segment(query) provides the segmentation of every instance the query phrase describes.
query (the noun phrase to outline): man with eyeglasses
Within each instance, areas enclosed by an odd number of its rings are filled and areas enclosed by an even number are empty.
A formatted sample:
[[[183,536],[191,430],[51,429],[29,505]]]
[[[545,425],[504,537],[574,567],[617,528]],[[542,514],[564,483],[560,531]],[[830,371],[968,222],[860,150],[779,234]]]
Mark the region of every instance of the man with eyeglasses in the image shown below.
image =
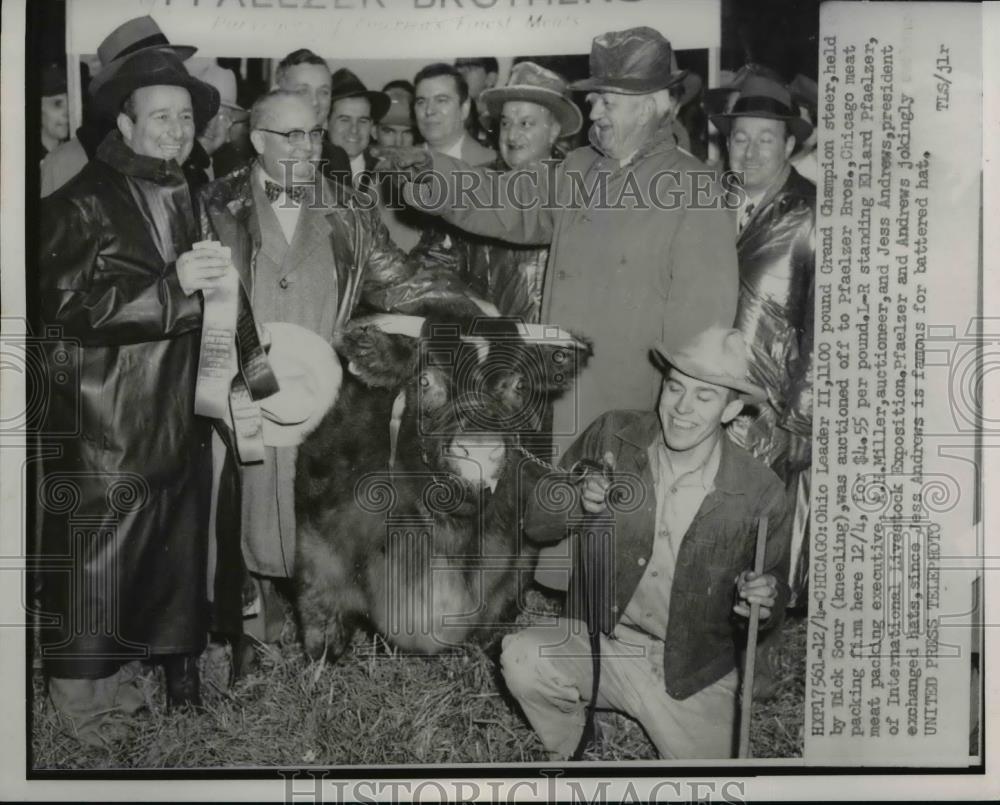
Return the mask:
[[[220,241],[229,248],[258,322],[288,322],[307,328],[328,341],[345,325],[359,302],[378,310],[409,312],[407,306],[427,297],[456,304],[473,305],[452,278],[449,283],[418,275],[392,242],[370,197],[329,181],[317,169],[326,132],[308,101],[296,93],[273,89],[255,102],[250,116],[250,140],[258,158],[250,165],[208,185],[202,193],[202,238]],[[265,447],[265,461],[241,466],[241,518],[243,555],[261,613],[244,621],[245,633],[262,642],[276,643],[284,626],[286,607],[279,592],[292,575],[295,550],[294,487],[296,447]],[[253,661],[252,642],[245,640],[233,660],[237,674]]]

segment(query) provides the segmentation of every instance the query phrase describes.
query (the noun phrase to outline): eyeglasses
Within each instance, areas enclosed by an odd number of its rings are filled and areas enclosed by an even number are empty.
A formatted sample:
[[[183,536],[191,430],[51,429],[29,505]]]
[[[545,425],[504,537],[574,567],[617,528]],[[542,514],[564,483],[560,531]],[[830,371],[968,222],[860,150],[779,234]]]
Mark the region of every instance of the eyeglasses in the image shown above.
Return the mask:
[[[324,139],[328,129],[321,127],[317,127],[307,132],[301,129],[295,129],[287,131],[281,131],[264,128],[259,128],[258,130],[279,135],[285,137],[290,145],[295,146],[299,146],[305,143],[307,138],[313,143],[321,143]]]

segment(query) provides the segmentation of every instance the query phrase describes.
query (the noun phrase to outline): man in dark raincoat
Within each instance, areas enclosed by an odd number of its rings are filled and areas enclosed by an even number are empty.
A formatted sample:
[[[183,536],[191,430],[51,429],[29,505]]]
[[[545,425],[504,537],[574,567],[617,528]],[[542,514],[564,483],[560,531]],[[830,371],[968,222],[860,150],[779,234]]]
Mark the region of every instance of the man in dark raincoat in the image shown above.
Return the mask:
[[[52,701],[82,741],[99,745],[115,727],[108,715],[115,710],[134,711],[146,704],[134,678],[136,660],[153,658],[165,664],[168,705],[199,705],[196,659],[205,646],[208,623],[206,564],[211,462],[209,443],[211,422],[193,414],[202,317],[199,291],[215,286],[232,267],[216,249],[191,250],[199,232],[189,189],[180,167],[193,148],[196,126],[204,125],[219,108],[217,90],[189,75],[175,53],[147,49],[117,61],[93,100],[103,113],[117,118],[117,129],[106,136],[93,159],[74,179],[42,203],[39,275],[40,312],[50,338],[48,357],[50,396],[43,436],[62,436],[59,455],[45,461],[39,492],[43,529],[41,551],[49,566],[57,556],[66,569],[43,574],[42,608],[57,620],[42,632],[42,650]]]
[[[770,76],[751,74],[743,83],[728,112],[712,116],[713,123],[727,137],[730,167],[742,179],[738,217],[737,251],[740,276],[740,290],[735,326],[744,334],[751,352],[750,378],[768,392],[754,417],[740,418],[729,431],[736,441],[771,468],[785,482],[791,510],[795,512],[792,543],[790,584],[793,604],[802,593],[805,582],[805,539],[808,510],[812,423],[812,363],[816,187],[790,165],[791,154],[809,138],[813,126],[799,116],[790,92]],[[755,690],[758,699],[777,691],[773,678],[774,655],[781,635],[775,632],[760,644]]]

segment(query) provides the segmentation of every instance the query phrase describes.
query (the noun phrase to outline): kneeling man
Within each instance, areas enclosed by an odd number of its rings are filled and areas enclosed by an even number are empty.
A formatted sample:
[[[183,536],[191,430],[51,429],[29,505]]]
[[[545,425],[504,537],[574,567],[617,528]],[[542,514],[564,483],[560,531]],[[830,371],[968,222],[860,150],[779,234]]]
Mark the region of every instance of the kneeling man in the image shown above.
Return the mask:
[[[553,473],[543,480],[525,509],[525,530],[538,542],[554,542],[566,536],[568,523],[588,517],[612,518],[612,548],[613,600],[609,602],[614,637],[601,639],[601,674],[596,708],[619,710],[640,721],[663,758],[719,758],[732,756],[736,722],[738,677],[736,658],[752,603],[761,604],[761,629],[774,629],[780,622],[789,591],[786,584],[790,525],[782,483],[773,472],[722,434],[747,402],[764,398],[763,390],[748,381],[746,346],[739,331],[713,327],[683,345],[658,345],[655,350],[664,372],[657,412],[611,411],[598,418],[567,451],[561,462],[564,469],[604,465],[608,472],[589,471],[575,485],[572,506],[546,504],[559,501],[567,479],[565,473]],[[561,617],[555,625],[534,626],[505,638],[501,660],[504,678],[553,759],[567,759],[580,741],[592,688],[592,661],[587,631],[580,621]],[[758,520],[768,518],[765,573],[752,573]],[[539,580],[553,552],[549,548],[540,559]],[[630,487],[629,494],[617,495],[611,490]]]

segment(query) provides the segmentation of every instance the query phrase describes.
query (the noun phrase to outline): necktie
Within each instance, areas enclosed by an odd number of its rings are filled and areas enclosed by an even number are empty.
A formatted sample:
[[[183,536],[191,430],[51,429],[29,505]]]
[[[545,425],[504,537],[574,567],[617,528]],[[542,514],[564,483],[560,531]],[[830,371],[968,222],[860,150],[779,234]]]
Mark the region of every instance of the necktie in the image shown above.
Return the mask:
[[[740,217],[739,228],[739,232],[743,231],[751,217],[755,208],[755,203],[750,203],[744,208]]]
[[[286,193],[289,200],[296,204],[301,204],[307,190],[307,186],[299,184],[295,184],[290,188],[287,189],[272,181],[266,179],[265,184],[265,193],[268,200],[273,205],[283,192]]]

